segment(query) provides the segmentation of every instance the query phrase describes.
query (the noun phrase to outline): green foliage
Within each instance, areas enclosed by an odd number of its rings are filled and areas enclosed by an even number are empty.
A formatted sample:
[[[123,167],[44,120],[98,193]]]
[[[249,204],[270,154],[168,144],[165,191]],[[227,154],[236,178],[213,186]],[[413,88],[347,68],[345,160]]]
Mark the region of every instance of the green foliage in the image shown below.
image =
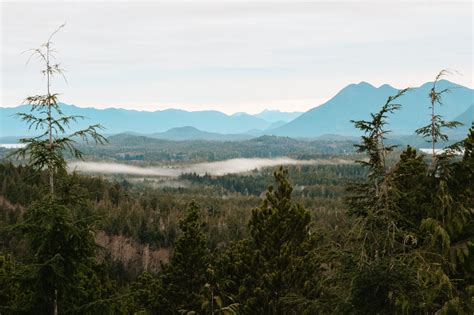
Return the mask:
[[[207,273],[209,261],[209,253],[207,248],[206,239],[202,230],[201,223],[199,219],[199,207],[192,201],[185,217],[180,221],[179,226],[181,233],[176,242],[174,248],[173,255],[169,264],[163,266],[162,274],[160,278],[163,292],[160,296],[160,312],[176,314],[178,310],[199,311],[202,303],[202,292],[207,281]]]
[[[370,264],[358,270],[354,276],[351,291],[351,296],[352,312],[356,314],[385,314],[408,313],[414,313],[419,312],[420,305],[415,304],[418,300],[415,276],[409,266],[398,264],[392,262],[388,265],[389,260],[384,260],[375,264]]]
[[[280,300],[298,284],[300,280],[298,273],[304,260],[310,236],[309,231],[310,215],[301,205],[291,201],[292,186],[287,179],[287,170],[281,169],[274,174],[278,186],[274,189],[271,185],[261,206],[253,210],[249,225],[250,236],[248,240],[236,244],[225,254],[220,262],[220,268],[225,271],[223,285],[236,299],[242,303],[242,312],[246,313],[284,314]]]
[[[424,155],[418,155],[414,148],[409,146],[401,153],[399,161],[395,164],[391,172],[391,177],[393,181],[393,188],[391,192],[394,196],[394,203],[396,207],[397,224],[407,231],[414,232],[419,228],[422,218],[426,217],[430,205],[431,197],[430,189],[432,184],[426,175],[428,172],[428,166],[424,159]]]
[[[126,134],[119,134],[108,137],[109,143],[103,146],[95,146],[79,144],[79,149],[93,159],[102,160],[115,159],[121,161],[139,161],[150,162],[163,161],[176,162],[217,161],[236,158],[253,158],[257,157],[270,158],[286,156],[298,159],[311,159],[326,158],[341,155],[346,155],[354,152],[352,140],[342,141],[316,140],[312,141],[296,140],[284,137],[264,136],[254,139],[239,141],[206,141],[202,140],[188,141],[170,141],[141,136]]]
[[[431,302],[431,306],[442,314],[447,314],[451,312],[464,313],[472,313],[474,309],[473,298],[470,289],[474,282],[472,276],[474,260],[474,204],[473,181],[472,144],[474,136],[472,127],[468,136],[462,143],[465,151],[462,160],[457,159],[448,152],[440,155],[433,171],[429,176],[434,184],[432,206],[427,216],[422,222],[420,228],[427,236],[423,245],[425,261],[421,266],[420,273],[425,285],[431,288],[427,295],[427,299]]]
[[[50,63],[54,56],[55,51],[52,47],[52,37],[65,25],[61,25],[57,30],[52,33],[47,42],[38,48],[33,50],[32,57],[37,56],[45,66],[41,73],[46,77],[46,87],[47,93],[43,95],[39,95],[29,96],[25,99],[25,103],[31,105],[31,109],[30,113],[19,113],[18,115],[22,120],[28,124],[28,130],[32,129],[40,134],[33,137],[20,139],[19,142],[26,146],[17,150],[14,154],[23,159],[28,158],[28,164],[36,169],[48,169],[51,198],[54,196],[54,172],[65,170],[66,166],[66,162],[63,155],[63,151],[67,151],[77,158],[82,158],[83,153],[74,146],[78,139],[87,142],[89,138],[98,143],[102,144],[108,141],[97,131],[103,128],[99,125],[92,125],[85,129],[73,132],[65,136],[71,124],[80,119],[85,119],[81,116],[67,116],[62,112],[58,103],[58,93],[51,92],[51,84],[52,78],[56,75],[63,75],[63,70],[59,63],[54,64]]]
[[[152,312],[153,308],[155,308],[157,304],[157,293],[162,290],[158,279],[155,275],[145,272],[139,276],[137,280],[132,283],[129,289],[129,294],[126,301],[128,312],[138,314],[142,313],[147,314]]]
[[[462,162],[453,155],[453,150],[449,150],[438,156],[431,170],[415,150],[409,147],[401,154],[400,159],[392,168],[387,169],[383,162],[383,146],[370,145],[378,141],[368,141],[373,137],[363,137],[363,144],[358,147],[369,155],[369,161],[365,163],[372,171],[366,183],[356,184],[352,191],[357,193],[348,199],[351,213],[358,215],[353,228],[354,242],[362,245],[354,247],[352,255],[358,266],[351,284],[351,303],[356,313],[372,313],[415,312],[419,307],[429,313],[467,313],[472,312],[472,298],[465,294],[472,283],[465,274],[459,272],[466,261],[472,267],[472,190],[466,188],[472,186],[469,182],[472,172],[464,157]],[[440,95],[435,89],[436,81],[430,93],[433,109],[435,103],[440,103]],[[430,129],[435,143],[440,137],[436,130]],[[371,130],[364,124],[358,125],[366,133]],[[468,148],[471,136],[462,143]],[[374,127],[377,115],[372,115]],[[380,174],[374,180],[373,174]],[[374,308],[369,307],[370,299]]]
[[[387,122],[388,114],[391,114],[400,109],[401,105],[392,102],[404,95],[409,89],[405,89],[399,91],[396,95],[388,97],[387,101],[377,113],[371,115],[372,120],[368,121],[361,120],[359,121],[352,121],[356,127],[366,134],[361,137],[362,141],[362,144],[356,144],[357,151],[365,153],[369,156],[369,161],[359,161],[362,165],[367,166],[370,170],[369,179],[374,180],[376,183],[385,174],[386,161],[385,161],[387,153],[393,150],[397,146],[387,146],[385,143],[386,139],[386,135],[389,131],[385,129]]]
[[[357,152],[364,153],[368,156],[368,160],[361,160],[357,162],[369,169],[368,177],[368,181],[364,183],[359,183],[349,187],[350,194],[348,197],[350,213],[360,216],[365,216],[376,205],[387,207],[388,197],[388,183],[386,177],[387,166],[386,159],[388,153],[392,151],[396,146],[393,145],[389,146],[385,145],[386,135],[390,131],[386,129],[388,114],[391,114],[400,109],[401,105],[392,102],[405,94],[410,89],[405,89],[400,91],[395,95],[389,97],[378,113],[371,113],[371,121],[352,121],[356,128],[360,129],[364,134],[361,138],[361,144],[356,144]]]
[[[18,262],[11,267],[8,273],[3,274],[2,282],[10,286],[19,288],[21,294],[12,296],[10,301],[1,306],[5,311],[9,310],[15,312],[30,312],[34,310],[38,313],[52,313],[54,301],[58,299],[58,309],[71,312],[78,306],[77,299],[87,294],[85,286],[77,286],[85,279],[84,275],[89,274],[94,266],[96,246],[91,221],[83,219],[77,220],[71,217],[69,210],[56,202],[44,201],[38,203],[27,210],[24,221],[7,229],[11,233],[21,233],[25,237],[31,254],[22,262]]]
[[[150,242],[150,246],[169,246],[196,258],[187,260],[186,255],[179,255],[181,263],[171,261],[157,274],[145,273],[132,283],[133,275],[141,272],[138,260],[131,275],[116,262],[105,265],[106,273],[91,262],[89,269],[81,268],[75,279],[76,289],[62,300],[58,297],[60,310],[81,313],[175,313],[179,312],[224,313],[229,309],[242,314],[263,312],[279,314],[382,313],[469,312],[472,307],[472,214],[467,214],[466,209],[472,209],[472,134],[460,144],[466,148],[462,157],[440,155],[436,172],[430,171],[423,157],[410,147],[402,152],[398,161],[388,167],[381,183],[387,185],[387,194],[380,194],[380,202],[369,196],[364,215],[347,217],[336,209],[325,212],[312,211],[317,218],[311,230],[306,210],[294,200],[296,196],[311,207],[319,206],[320,201],[304,195],[304,190],[293,191],[286,172],[277,177],[277,185],[268,192],[260,207],[246,212],[258,199],[236,195],[223,199],[213,196],[221,193],[201,186],[189,189],[151,189],[122,181],[108,182],[103,179],[64,173],[57,177],[56,202],[67,204],[69,218],[79,221],[91,215],[104,215],[98,228],[108,230],[109,235],[127,235],[140,242]],[[36,274],[28,248],[23,249],[15,239],[5,238],[4,249],[14,248],[19,251],[6,265],[0,297],[9,299],[11,305],[27,306],[36,303],[34,286],[29,285]],[[47,184],[49,174],[3,163],[0,174],[0,187],[7,199],[18,198],[16,202],[27,205],[43,194],[41,186]],[[319,182],[327,184],[339,177],[356,179],[361,190],[375,186],[370,180],[359,182],[365,173],[354,167],[330,166],[326,168],[291,167],[291,179],[300,184],[319,183],[311,177],[324,176]],[[196,224],[187,223],[189,233],[179,232],[177,222],[175,236],[162,238],[181,216],[184,205],[192,196],[204,205]],[[189,262],[197,259],[192,250],[202,247],[207,254],[209,245],[213,250],[213,255],[205,254],[207,263],[192,273],[193,278],[175,276],[180,270],[196,267]],[[251,215],[247,233],[243,227],[225,242],[217,243],[208,240],[221,240],[217,226],[228,227],[246,224],[245,212]],[[29,216],[4,205],[5,218],[22,224]],[[199,230],[209,236],[195,244],[188,240],[178,247],[178,240],[185,235],[195,234]],[[17,188],[29,189],[30,198],[17,193]],[[190,287],[186,298],[180,297],[181,287]],[[113,275],[123,287],[117,287],[108,275]],[[227,241],[242,239],[228,246]]]
[[[55,95],[48,91],[49,97],[32,97],[29,101],[43,117],[21,115],[34,128],[50,128],[54,136],[49,143],[48,131],[37,141],[38,155],[29,151],[32,165],[16,166],[10,163],[0,163],[0,313],[5,314],[50,314],[55,312],[77,314],[473,314],[474,307],[474,124],[465,140],[438,155],[430,167],[424,156],[409,146],[401,152],[387,144],[388,117],[402,106],[394,103],[406,90],[388,99],[379,112],[371,115],[371,120],[354,122],[364,133],[357,150],[367,157],[359,164],[293,166],[273,172],[269,169],[243,174],[218,177],[185,174],[178,180],[187,183],[183,188],[158,187],[163,183],[149,179],[115,177],[111,180],[65,172],[65,156],[78,153],[66,143],[50,156],[48,152],[74,119],[61,116]],[[172,144],[161,142],[170,159],[212,159],[235,155],[256,154],[270,156],[299,148],[301,142],[270,137],[253,140],[253,152],[236,152],[232,144],[224,143],[221,152],[202,151],[202,143]],[[433,112],[445,91],[436,91],[436,85],[440,72],[430,93],[434,123],[424,134],[433,142],[444,139],[440,130],[448,126]],[[55,198],[46,198],[48,185],[51,191],[51,164],[53,167]],[[48,65],[44,73],[48,76],[60,73],[60,67]],[[134,143],[120,151],[110,147],[105,155],[129,152]],[[354,181],[348,194],[341,188],[349,180]],[[264,190],[273,175],[276,185]],[[314,157],[313,148],[300,154]],[[148,153],[138,152],[143,160],[150,159]],[[57,116],[49,116],[48,110],[55,111]],[[105,248],[98,249],[96,238]],[[347,206],[341,203],[346,196]]]
[[[423,137],[428,142],[432,144],[432,154],[434,159],[436,156],[436,144],[441,141],[448,141],[448,135],[442,132],[444,128],[452,129],[462,125],[459,121],[445,121],[442,116],[436,114],[436,106],[442,106],[442,95],[448,93],[452,90],[448,89],[444,89],[440,91],[435,88],[439,80],[444,76],[451,73],[447,70],[441,70],[436,77],[431,88],[428,96],[430,100],[431,106],[429,107],[431,111],[431,120],[429,124],[414,131],[419,135]]]
[[[22,221],[5,227],[1,235],[21,232],[27,246],[28,252],[18,263],[1,272],[0,283],[13,289],[2,294],[6,294],[6,301],[1,301],[2,312],[15,313],[58,314],[58,312],[73,313],[86,313],[92,311],[81,308],[86,304],[101,298],[103,291],[94,271],[96,248],[95,238],[90,217],[84,216],[73,216],[72,211],[66,207],[64,201],[68,203],[79,203],[81,199],[69,196],[61,202],[54,200],[55,174],[64,175],[66,171],[66,162],[62,152],[69,151],[76,158],[82,158],[82,152],[75,147],[77,139],[87,141],[90,137],[97,143],[102,143],[107,140],[96,131],[102,126],[95,125],[64,136],[71,123],[83,118],[79,116],[65,116],[58,104],[58,94],[51,91],[51,81],[54,76],[63,73],[59,63],[54,64],[50,61],[55,58],[52,46],[52,38],[65,25],[61,25],[40,48],[33,50],[32,56],[38,57],[44,65],[42,72],[46,80],[46,94],[26,97],[25,102],[31,106],[31,113],[19,113],[19,117],[28,124],[28,129],[40,134],[31,138],[19,139],[25,146],[14,153],[18,158],[28,158],[28,167],[34,169],[33,176],[40,176],[39,170],[48,169],[49,199],[38,197],[27,210]],[[3,183],[3,188],[9,187],[9,183]],[[28,202],[33,200],[20,200]]]
[[[349,298],[353,312],[363,314],[367,313],[374,314],[393,313],[397,308],[397,304],[405,304],[404,297],[397,293],[404,285],[411,286],[413,273],[407,277],[407,272],[401,271],[408,269],[403,258],[406,242],[410,245],[416,239],[404,229],[403,217],[397,205],[407,195],[397,189],[397,182],[402,190],[406,168],[411,168],[409,161],[416,160],[416,153],[412,152],[410,146],[402,155],[402,160],[390,170],[386,166],[385,156],[394,147],[385,147],[384,143],[386,131],[384,128],[387,123],[387,113],[391,113],[400,108],[401,104],[391,104],[392,100],[398,98],[407,90],[403,90],[393,97],[389,97],[386,103],[378,113],[371,114],[372,120],[368,122],[364,121],[354,122],[357,128],[361,129],[365,134],[362,138],[362,144],[358,146],[358,151],[366,153],[369,157],[368,161],[360,162],[370,169],[367,181],[362,183],[356,183],[349,191],[353,194],[348,199],[349,213],[355,215],[356,219],[349,237],[354,246],[349,253],[347,262],[356,264],[356,270],[347,267],[346,271],[352,279],[349,294]]]

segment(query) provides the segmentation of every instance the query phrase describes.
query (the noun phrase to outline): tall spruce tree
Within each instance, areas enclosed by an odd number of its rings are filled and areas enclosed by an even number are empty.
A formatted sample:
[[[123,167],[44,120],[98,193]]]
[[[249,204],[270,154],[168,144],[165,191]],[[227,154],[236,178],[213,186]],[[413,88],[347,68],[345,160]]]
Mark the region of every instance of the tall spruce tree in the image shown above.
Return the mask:
[[[41,72],[46,79],[46,93],[42,95],[34,95],[26,97],[24,103],[31,105],[31,109],[29,113],[19,113],[18,116],[28,124],[28,129],[41,134],[28,138],[23,138],[19,140],[25,146],[14,153],[21,158],[28,158],[28,164],[37,169],[46,169],[49,176],[49,184],[50,198],[54,199],[54,177],[57,172],[66,168],[66,162],[63,155],[64,151],[68,151],[76,158],[82,158],[83,153],[75,147],[76,140],[89,141],[90,138],[97,143],[103,143],[107,141],[98,131],[103,128],[100,124],[92,125],[85,129],[77,131],[67,134],[71,124],[86,117],[75,115],[67,116],[62,112],[58,98],[59,94],[52,91],[52,81],[54,77],[60,75],[64,77],[63,70],[60,63],[55,63],[56,57],[55,55],[56,51],[53,47],[53,38],[65,25],[63,24],[51,34],[47,41],[38,48],[32,49],[32,53],[31,57],[39,57],[44,67]]]
[[[161,288],[154,311],[160,314],[178,314],[181,312],[195,312],[200,313],[205,293],[205,287],[208,280],[209,256],[209,251],[207,247],[207,241],[202,229],[202,223],[199,217],[199,209],[195,202],[191,202],[185,217],[179,223],[179,227],[181,234],[174,245],[174,249],[170,263],[164,266],[160,277],[160,282]]]
[[[467,138],[460,143],[465,152],[461,160],[452,154],[449,149],[437,156],[437,162],[434,169],[428,175],[432,183],[432,193],[431,206],[427,215],[422,221],[420,227],[421,232],[425,235],[420,254],[422,258],[419,268],[420,281],[425,288],[424,295],[428,311],[443,314],[468,314],[474,312],[474,283],[472,275],[474,263],[474,193],[472,188],[474,184],[473,175],[473,160],[472,145],[474,136],[472,127]]]
[[[351,213],[356,216],[353,234],[355,245],[352,259],[359,267],[353,271],[350,294],[350,306],[347,311],[366,314],[403,313],[418,313],[456,314],[472,313],[472,278],[469,273],[472,269],[472,218],[473,214],[470,163],[470,134],[466,140],[440,154],[433,151],[433,161],[430,170],[423,157],[410,147],[403,151],[398,162],[389,169],[382,166],[382,159],[373,140],[377,133],[371,132],[371,127],[376,125],[376,113],[369,125],[366,121],[357,125],[368,134],[359,148],[369,156],[369,162],[362,163],[370,168],[368,182],[356,185],[355,193],[348,200]],[[434,113],[432,123],[426,127],[433,143],[448,139],[439,130],[443,127],[455,127],[456,123],[445,122]],[[430,93],[433,106],[441,101],[435,84]],[[455,152],[462,146],[465,152],[462,160],[456,157]]]
[[[409,146],[400,154],[400,158],[391,170],[390,175],[393,181],[393,186],[391,192],[393,194],[395,209],[395,214],[398,226],[412,233],[418,233],[422,218],[425,218],[429,210],[432,198],[431,189],[431,182],[427,175],[428,171],[428,165],[425,160],[425,156],[417,152],[415,148]],[[417,239],[421,235],[416,235]]]
[[[248,226],[250,233],[250,237],[232,246],[222,257],[218,268],[220,268],[222,285],[228,293],[234,297],[241,304],[239,311],[244,314],[287,314],[288,310],[283,307],[282,299],[296,288],[303,285],[305,272],[303,267],[305,258],[307,254],[310,237],[309,225],[310,221],[310,214],[302,205],[293,201],[291,196],[293,189],[287,178],[289,172],[281,167],[274,175],[277,187],[270,186],[261,206],[253,210]]]
[[[352,186],[350,190],[354,193],[349,197],[350,201],[348,204],[351,212],[357,215],[366,215],[369,208],[379,205],[387,206],[388,197],[387,192],[388,188],[386,178],[387,168],[386,161],[386,157],[396,146],[386,144],[386,135],[391,131],[386,129],[388,115],[400,109],[401,105],[393,102],[404,95],[410,89],[404,89],[399,91],[396,95],[388,97],[387,101],[377,113],[371,113],[371,120],[367,121],[363,120],[355,121],[351,121],[355,127],[365,133],[361,136],[362,144],[356,144],[357,152],[366,154],[369,160],[360,160],[356,162],[369,169],[368,182]]]
[[[28,128],[39,134],[33,137],[20,140],[25,146],[14,153],[17,157],[28,159],[28,165],[39,171],[46,170],[49,179],[48,184],[49,193],[44,200],[39,200],[27,209],[24,222],[8,228],[11,232],[19,231],[23,233],[31,252],[31,256],[17,264],[4,278],[5,283],[22,288],[23,293],[12,300],[16,303],[1,306],[11,311],[44,314],[57,314],[61,312],[76,312],[80,305],[75,304],[81,288],[77,284],[94,264],[96,247],[91,220],[84,218],[74,218],[70,210],[63,205],[60,200],[55,200],[55,175],[66,173],[65,151],[69,151],[75,158],[82,158],[83,153],[74,146],[78,140],[87,141],[91,139],[97,143],[103,143],[107,140],[99,133],[100,125],[92,125],[85,129],[66,134],[71,124],[84,116],[67,116],[62,112],[58,99],[58,93],[52,92],[52,81],[55,76],[64,74],[60,64],[54,62],[56,51],[53,47],[53,38],[65,25],[61,25],[50,36],[46,42],[38,48],[32,50],[32,57],[38,57],[44,66],[42,73],[46,79],[46,90],[44,95],[27,96],[25,103],[32,106],[30,113],[18,113],[19,117],[28,124]]]
[[[403,254],[406,248],[413,240],[410,233],[405,228],[397,202],[396,177],[393,170],[409,167],[405,164],[389,168],[386,162],[386,155],[393,150],[395,146],[386,146],[385,141],[385,135],[389,132],[386,128],[388,115],[399,109],[401,105],[392,102],[406,93],[409,89],[403,89],[393,96],[389,97],[379,112],[371,115],[371,121],[353,121],[356,127],[364,132],[361,145],[356,145],[359,152],[364,153],[368,156],[368,160],[358,162],[369,169],[368,177],[366,183],[357,183],[350,188],[350,194],[348,199],[349,213],[356,218],[349,237],[354,245],[346,260],[346,264],[354,264],[358,267],[352,270],[349,266],[346,270],[352,279],[350,284],[348,312],[359,314],[385,314],[397,312],[397,310],[416,312],[416,273],[404,259]],[[409,149],[405,154],[407,160],[414,155]]]
[[[450,71],[446,70],[441,70],[436,76],[428,95],[430,102],[430,123],[427,125],[416,130],[416,133],[426,139],[427,142],[431,143],[432,149],[433,165],[435,164],[437,155],[436,150],[436,145],[441,141],[448,141],[448,135],[442,132],[446,128],[450,129],[458,127],[461,123],[457,121],[445,121],[442,116],[437,113],[436,107],[442,105],[442,99],[443,95],[452,91],[448,88],[441,90],[437,90],[437,85],[440,79],[444,76],[450,74]]]
[[[473,205],[472,176],[472,160],[471,156],[472,128],[466,140],[446,148],[440,153],[436,153],[436,144],[442,141],[448,141],[448,135],[443,133],[444,129],[455,128],[461,124],[456,121],[445,121],[442,116],[437,114],[436,107],[442,105],[442,95],[451,92],[449,88],[441,90],[437,90],[437,84],[442,77],[451,73],[446,70],[441,70],[437,76],[429,93],[431,116],[430,124],[420,128],[415,132],[432,144],[432,164],[425,177],[429,182],[429,207],[420,223],[419,230],[421,246],[414,254],[418,259],[418,279],[422,288],[424,304],[427,311],[441,314],[458,313],[472,313],[474,308],[472,278],[464,271],[472,269],[473,253],[473,235],[472,231],[474,210]],[[464,149],[464,155],[461,161],[456,155]]]

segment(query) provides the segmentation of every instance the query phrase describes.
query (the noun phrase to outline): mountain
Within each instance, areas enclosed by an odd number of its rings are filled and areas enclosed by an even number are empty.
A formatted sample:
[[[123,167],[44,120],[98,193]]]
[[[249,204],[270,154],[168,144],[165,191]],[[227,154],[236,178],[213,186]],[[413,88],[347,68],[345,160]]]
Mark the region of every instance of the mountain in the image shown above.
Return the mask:
[[[102,132],[109,135],[126,132],[149,135],[166,139],[194,139],[239,140],[262,135],[274,135],[278,136],[315,139],[323,135],[358,136],[362,134],[352,126],[351,120],[368,120],[371,113],[377,112],[386,101],[388,97],[397,93],[398,89],[386,84],[378,87],[365,82],[360,83],[348,85],[327,102],[302,114],[297,112],[288,113],[271,110],[266,110],[256,115],[241,113],[229,115],[216,111],[188,111],[173,109],[152,112],[112,108],[108,109],[83,108],[72,105],[61,104],[62,111],[68,115],[81,115],[91,118],[77,123],[74,128],[83,128],[91,124],[101,123],[106,129]],[[412,135],[416,129],[428,123],[430,115],[428,93],[433,83],[427,83],[410,91],[396,101],[402,104],[402,109],[389,116],[389,129],[396,135]],[[437,106],[437,112],[447,120],[460,120],[468,126],[472,120],[474,101],[474,90],[442,79],[438,84],[439,89],[450,88],[451,92],[443,95],[443,106]],[[29,106],[23,105],[13,108],[0,108],[0,137],[29,135],[26,125],[14,116],[16,112],[28,112]],[[449,133],[457,136],[466,134],[467,128]]]
[[[193,127],[187,126],[183,127],[179,127],[170,129],[168,131],[161,133],[155,133],[148,136],[150,137],[160,139],[177,141],[192,140],[207,140],[226,141],[230,141],[243,140],[253,138],[252,136],[244,134],[226,134],[214,133],[203,131]]]
[[[288,122],[282,121],[284,120],[281,120],[274,122],[269,125],[265,130],[265,131],[269,131],[276,128],[280,127],[286,124]]]
[[[246,114],[244,115],[230,116],[217,111],[188,111],[173,109],[152,112],[112,108],[106,109],[84,108],[78,107],[73,105],[61,104],[62,111],[67,115],[82,115],[91,119],[80,120],[73,128],[82,128],[92,124],[100,123],[106,128],[105,132],[109,134],[114,134],[128,131],[132,131],[136,133],[145,134],[164,132],[170,129],[178,127],[189,126],[209,132],[228,134],[234,134],[243,133],[250,129],[258,129],[262,130],[268,127],[270,123],[260,118]],[[22,136],[28,134],[27,126],[14,116],[17,112],[25,112],[29,111],[29,106],[23,105],[12,108],[0,108],[0,136]]]
[[[465,111],[456,117],[455,116],[454,120],[462,123],[463,125],[455,129],[450,130],[446,133],[452,138],[456,138],[457,139],[466,137],[468,133],[469,129],[474,121],[474,104],[473,104]]]
[[[272,123],[279,122],[277,121],[289,122],[293,120],[302,114],[304,113],[302,112],[284,112],[276,110],[269,110],[265,109],[265,110],[253,116],[264,120],[265,120]]]
[[[467,128],[465,129],[469,129],[471,125],[474,120],[474,104],[473,104],[465,111],[454,119],[455,120],[461,122]]]
[[[350,120],[366,120],[370,118],[370,113],[377,112],[386,101],[388,97],[397,93],[398,89],[385,84],[378,88],[366,82],[362,82],[358,84],[351,84],[343,89],[327,102],[306,112],[294,120],[278,128],[271,130],[271,133],[275,135],[295,137],[309,137],[313,138],[327,133],[347,136],[360,135],[359,131],[354,128]],[[430,111],[428,93],[432,86],[431,82],[410,90],[396,102],[402,104],[402,109],[389,117],[389,128],[394,134],[403,135],[413,134],[414,130],[428,123]],[[443,95],[443,106],[437,106],[437,112],[449,120],[455,119],[459,115],[469,109],[474,101],[474,90],[445,80],[438,81],[437,89],[451,88],[451,92]]]

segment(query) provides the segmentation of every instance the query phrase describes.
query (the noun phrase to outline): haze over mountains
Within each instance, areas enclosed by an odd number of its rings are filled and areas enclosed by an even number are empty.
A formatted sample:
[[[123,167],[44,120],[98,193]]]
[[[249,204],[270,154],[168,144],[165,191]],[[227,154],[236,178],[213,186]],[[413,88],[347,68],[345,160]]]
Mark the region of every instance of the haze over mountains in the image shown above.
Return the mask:
[[[80,122],[75,127],[82,127],[99,122],[106,127],[105,133],[114,134],[126,132],[151,136],[156,138],[174,140],[241,140],[263,135],[274,135],[301,138],[316,138],[323,135],[356,136],[360,134],[353,126],[350,120],[368,119],[370,113],[377,111],[385,102],[388,96],[396,94],[399,90],[387,84],[377,87],[365,82],[348,85],[327,102],[304,113],[295,112],[289,113],[268,110],[255,115],[240,113],[229,115],[213,110],[192,112],[173,109],[151,112],[120,109],[106,109],[84,108],[63,104],[62,108],[66,115],[81,115],[91,118]],[[432,83],[427,83],[411,90],[398,100],[402,107],[389,121],[394,135],[410,135],[419,127],[428,123],[429,117],[429,100],[427,96]],[[451,92],[444,95],[442,106],[437,108],[437,112],[449,120],[456,119],[466,124],[452,134],[463,136],[474,119],[474,90],[442,79],[438,84],[439,89],[451,88]],[[18,112],[24,112],[30,110],[26,104],[15,108],[0,108],[0,137],[27,135],[27,129],[24,123],[13,115]]]

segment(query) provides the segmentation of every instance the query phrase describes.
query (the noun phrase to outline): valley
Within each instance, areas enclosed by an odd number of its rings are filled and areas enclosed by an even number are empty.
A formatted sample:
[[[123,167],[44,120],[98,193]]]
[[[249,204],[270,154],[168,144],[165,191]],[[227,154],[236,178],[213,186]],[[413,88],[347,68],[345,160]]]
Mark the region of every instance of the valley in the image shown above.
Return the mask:
[[[409,315],[474,315],[474,114],[472,1],[42,1],[0,1],[0,39],[0,315]]]

